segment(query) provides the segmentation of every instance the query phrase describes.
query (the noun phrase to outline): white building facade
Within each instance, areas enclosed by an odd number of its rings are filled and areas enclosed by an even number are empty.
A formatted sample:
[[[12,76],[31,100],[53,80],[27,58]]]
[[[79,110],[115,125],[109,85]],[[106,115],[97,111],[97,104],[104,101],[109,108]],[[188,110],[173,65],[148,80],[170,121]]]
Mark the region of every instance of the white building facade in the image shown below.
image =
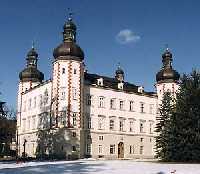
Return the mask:
[[[17,105],[18,109],[17,114],[18,154],[21,156],[26,155],[31,157],[46,158],[44,157],[66,158],[70,159],[87,157],[112,159],[123,158],[154,158],[155,136],[154,128],[155,129],[158,106],[161,102],[164,91],[169,91],[175,94],[178,89],[179,74],[171,67],[172,55],[167,48],[163,56],[163,66],[156,76],[157,81],[156,85],[157,93],[144,91],[143,87],[129,83],[124,81],[124,72],[119,66],[115,73],[115,77],[112,78],[86,72],[84,66],[84,53],[76,43],[76,26],[70,17],[63,27],[63,42],[53,51],[54,60],[52,66],[52,79],[44,81],[44,74],[37,69],[38,55],[34,47],[27,53],[27,66],[20,74],[20,80],[18,88],[18,94]]]

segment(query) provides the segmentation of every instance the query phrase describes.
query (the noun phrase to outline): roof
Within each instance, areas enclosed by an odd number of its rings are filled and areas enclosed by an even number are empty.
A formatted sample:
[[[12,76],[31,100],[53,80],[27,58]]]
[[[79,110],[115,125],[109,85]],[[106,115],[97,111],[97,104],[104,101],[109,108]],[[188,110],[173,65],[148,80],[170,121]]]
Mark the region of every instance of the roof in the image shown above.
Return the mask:
[[[118,83],[120,83],[117,79],[105,76],[98,75],[96,74],[92,74],[85,72],[84,77],[85,75],[85,84],[90,85],[97,85],[97,79],[98,79],[102,78],[103,80],[103,86],[100,86],[104,88],[109,88],[121,91],[121,89],[118,89]],[[124,92],[128,92],[135,93],[140,94],[138,95],[145,94],[150,96],[154,96],[157,94],[154,92],[148,92],[144,91],[143,93],[138,92],[138,88],[142,86],[138,86],[134,84],[132,84],[128,82],[124,82],[123,89]]]

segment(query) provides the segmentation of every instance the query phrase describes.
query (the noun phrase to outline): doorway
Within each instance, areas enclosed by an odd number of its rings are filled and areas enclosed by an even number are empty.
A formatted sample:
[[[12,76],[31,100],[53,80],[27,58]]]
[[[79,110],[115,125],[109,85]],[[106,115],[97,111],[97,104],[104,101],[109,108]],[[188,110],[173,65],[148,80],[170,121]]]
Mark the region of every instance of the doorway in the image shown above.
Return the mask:
[[[124,143],[122,142],[121,141],[118,145],[118,158],[124,158]]]

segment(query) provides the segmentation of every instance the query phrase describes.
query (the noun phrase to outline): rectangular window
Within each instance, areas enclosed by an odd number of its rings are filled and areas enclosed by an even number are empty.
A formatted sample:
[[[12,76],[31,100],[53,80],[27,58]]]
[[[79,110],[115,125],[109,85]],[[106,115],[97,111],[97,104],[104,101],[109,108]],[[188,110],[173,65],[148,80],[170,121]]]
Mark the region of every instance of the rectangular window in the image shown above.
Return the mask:
[[[88,117],[87,122],[88,123],[87,126],[88,129],[91,129],[91,119],[92,118]]]
[[[105,98],[101,96],[100,98],[99,96],[99,106],[100,108],[104,108],[104,100]]]
[[[134,122],[135,121],[131,120],[129,122],[129,131],[132,132],[133,132],[133,126]]]
[[[35,130],[36,128],[36,116],[34,116],[36,115],[32,116],[32,129]]]
[[[76,126],[76,121],[77,113],[73,113],[72,118],[72,125],[73,127]]]
[[[31,117],[28,117],[27,122],[27,130],[30,130],[31,129],[30,125],[31,127]]]
[[[32,107],[36,108],[37,100],[36,95],[34,98],[34,106]]]
[[[133,111],[134,107],[134,102],[132,101],[130,101],[129,106],[129,111]]]
[[[140,138],[140,142],[143,142],[144,138]]]
[[[86,104],[89,106],[93,105],[92,104],[92,100],[93,96],[89,94],[87,94],[86,99]]]
[[[72,151],[75,152],[76,150],[76,146],[72,146]]]
[[[77,100],[77,90],[74,86],[72,89],[72,92],[73,100]]]
[[[86,146],[86,150],[87,154],[90,154],[91,152],[91,144],[87,144]]]
[[[116,109],[116,98],[115,100],[114,98],[110,100],[110,109]]]
[[[110,154],[115,154],[115,145],[110,145]]]
[[[61,94],[61,100],[65,100],[66,96],[66,92],[62,91]]]
[[[143,154],[144,148],[144,146],[140,146],[140,154]]]
[[[103,136],[99,136],[99,140],[103,141]]]
[[[99,145],[98,148],[98,153],[101,154],[103,153],[103,150],[102,145]]]
[[[23,106],[23,110],[25,113],[26,109],[26,101],[24,101]]]
[[[74,70],[74,74],[77,74],[77,70],[75,68]]]
[[[110,130],[114,130],[114,119],[110,119],[110,124],[109,127],[110,125]]]
[[[65,68],[62,68],[62,74],[65,74]]]
[[[125,119],[120,119],[119,124],[120,131],[124,131]]]
[[[30,110],[31,109],[32,99],[30,97],[29,102],[28,109]]]
[[[105,117],[100,115],[98,117],[98,129],[103,130],[104,129],[104,125]]]
[[[140,104],[140,112],[143,113],[144,113],[144,103],[142,101]]]
[[[39,99],[40,99],[39,106],[41,109],[43,102],[43,98],[41,94],[40,93]]]
[[[143,133],[144,131],[144,122],[140,122],[140,133]]]
[[[149,125],[149,133],[152,134],[154,132],[152,130],[153,126],[153,122],[150,122]]]
[[[26,130],[26,119],[22,119],[22,131],[25,132]]]
[[[120,100],[120,110],[124,110],[124,101]]]
[[[134,145],[130,145],[129,148],[129,152],[130,154],[134,154]]]
[[[153,114],[154,105],[152,104],[150,104],[149,109],[149,113],[152,114]]]

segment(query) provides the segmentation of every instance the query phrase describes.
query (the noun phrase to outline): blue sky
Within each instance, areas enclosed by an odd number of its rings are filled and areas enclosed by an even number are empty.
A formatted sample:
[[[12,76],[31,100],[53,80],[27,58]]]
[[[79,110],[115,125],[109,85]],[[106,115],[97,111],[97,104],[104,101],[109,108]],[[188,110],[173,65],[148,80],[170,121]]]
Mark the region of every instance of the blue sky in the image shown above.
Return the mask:
[[[1,24],[0,31],[0,58],[1,62],[0,67],[0,92],[1,90],[0,100],[4,100],[11,106],[15,107],[19,72],[25,67],[25,58],[28,51],[31,47],[33,39],[39,54],[39,68],[45,75],[45,79],[49,79],[51,75],[52,59],[53,61],[52,50],[62,41],[62,27],[68,15],[68,8],[71,8],[75,14],[73,18],[78,28],[77,42],[85,52],[85,61],[88,71],[92,73],[96,73],[112,77],[119,61],[126,74],[125,80],[139,85],[143,85],[146,90],[154,91],[155,75],[161,66],[161,55],[167,43],[174,57],[173,66],[182,74],[191,72],[192,68],[199,68],[200,62],[199,56],[200,46],[200,25],[199,21],[200,17],[200,1],[178,0],[121,0],[117,1],[113,0],[70,0],[19,0],[21,1],[2,0],[0,3],[0,20]]]

